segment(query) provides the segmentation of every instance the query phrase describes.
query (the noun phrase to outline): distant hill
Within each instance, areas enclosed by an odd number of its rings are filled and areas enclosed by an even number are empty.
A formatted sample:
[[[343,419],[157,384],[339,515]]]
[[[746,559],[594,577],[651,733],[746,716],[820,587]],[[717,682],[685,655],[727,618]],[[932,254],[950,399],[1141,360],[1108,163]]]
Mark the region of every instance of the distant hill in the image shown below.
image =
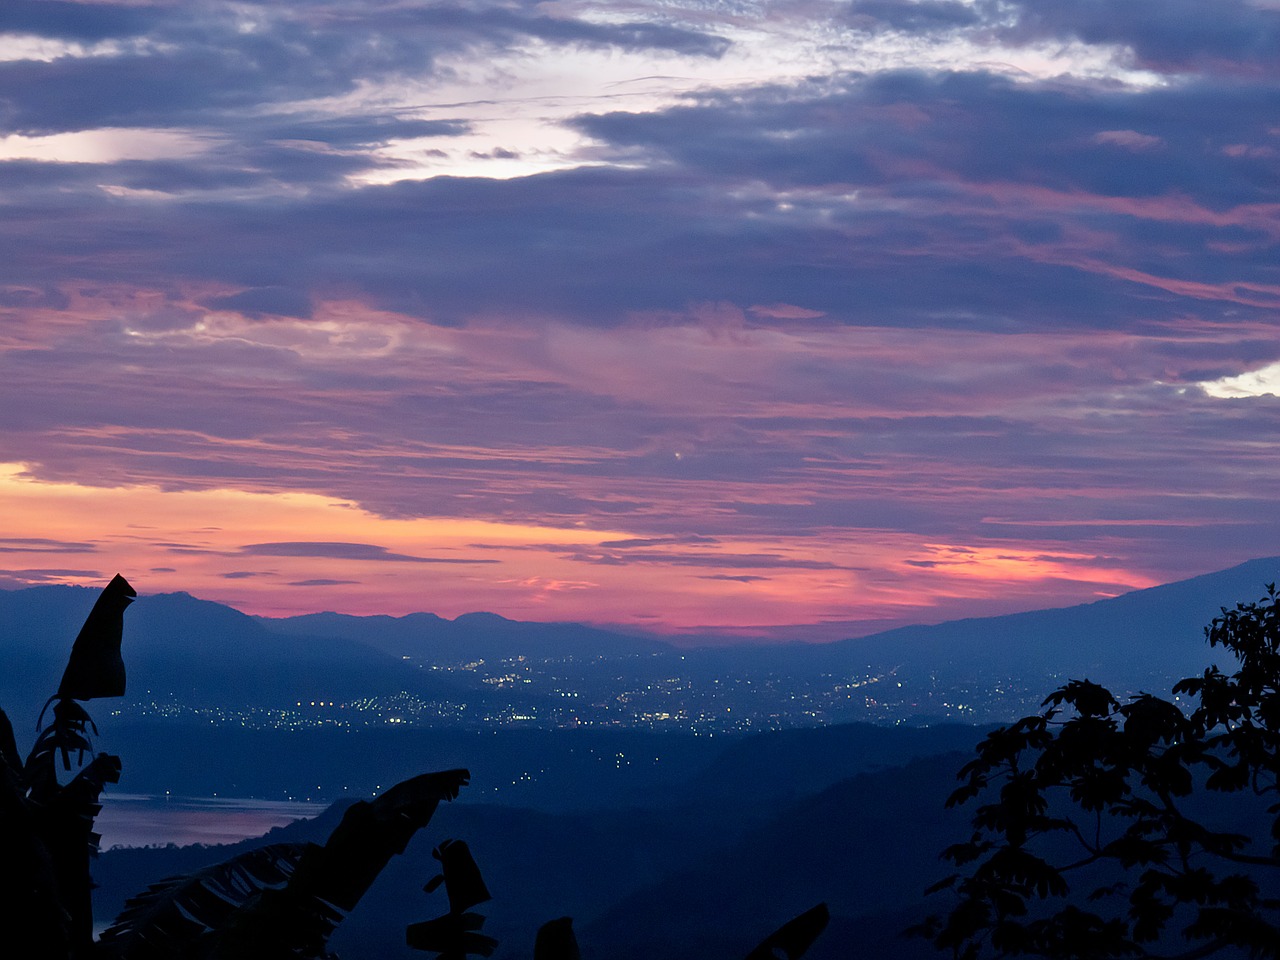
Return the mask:
[[[922,891],[946,872],[938,853],[965,834],[969,811],[945,808],[944,801],[955,785],[955,772],[972,754],[956,753],[917,759],[903,766],[851,777],[802,800],[743,832],[727,846],[688,850],[668,875],[618,902],[584,924],[581,936],[585,953],[617,960],[646,960],[657,955],[678,960],[744,956],[761,934],[817,903],[827,902],[834,921],[805,960],[884,956],[899,958],[938,956],[929,944],[900,942],[900,931],[939,905],[926,903]]]
[[[1223,571],[1074,607],[903,628],[836,643],[677,649],[656,640],[570,623],[526,623],[478,612],[448,620],[429,613],[365,617],[325,613],[286,618],[259,618],[181,593],[141,597],[126,614],[126,660],[132,701],[160,692],[208,704],[351,698],[407,690],[427,699],[476,705],[509,703],[500,692],[455,673],[448,676],[416,666],[526,657],[572,661],[576,670],[602,660],[608,673],[643,680],[676,675],[713,684],[721,677],[767,675],[775,685],[869,671],[888,674],[919,689],[945,686],[961,691],[968,680],[1018,679],[1035,695],[1068,678],[1085,676],[1124,691],[1142,688],[1165,692],[1171,680],[1196,673],[1225,656],[1206,647],[1202,628],[1226,605],[1260,598],[1266,583],[1280,580],[1280,557],[1255,560]],[[0,593],[0,704],[21,722],[56,686],[72,642],[98,591],[85,588],[45,586]],[[530,688],[532,699],[547,694]]]
[[[403,616],[354,616],[329,612],[283,618],[254,618],[271,631],[290,636],[325,637],[356,641],[396,657],[410,657],[441,662],[453,662],[477,659],[502,659],[533,655],[544,658],[593,657],[605,652],[611,656],[672,651],[673,647],[659,641],[586,626],[576,623],[517,622],[489,612],[468,613],[451,620],[429,613],[416,613]]]
[[[822,644],[795,643],[734,647],[710,646],[675,649],[656,641],[575,624],[524,623],[489,614],[468,614],[451,621],[426,613],[397,617],[354,617],[330,613],[258,621],[272,630],[295,636],[323,636],[356,641],[392,655],[448,661],[533,655],[541,657],[678,653],[684,673],[706,677],[760,673],[799,677],[864,670],[897,670],[900,676],[955,684],[969,678],[1019,678],[1046,692],[1056,678],[1088,677],[1124,690],[1167,689],[1170,680],[1201,672],[1210,662],[1223,661],[1223,652],[1208,649],[1202,630],[1223,607],[1260,598],[1267,583],[1280,580],[1280,556],[1250,561],[1229,569],[1081,605],[1016,614],[899,628],[863,637]]]
[[[1254,560],[1226,570],[1065,609],[1039,611],[988,619],[959,621],[937,627],[905,628],[879,635],[874,645],[883,649],[893,648],[905,663],[917,669],[974,669],[994,665],[1010,668],[1012,676],[1052,671],[1071,678],[1085,676],[1118,684],[1138,685],[1152,677],[1198,675],[1211,661],[1230,667],[1229,654],[1208,647],[1202,630],[1225,607],[1261,598],[1268,583],[1280,582],[1280,556]],[[840,646],[850,657],[862,652],[870,645],[862,640],[842,641]]]
[[[1122,690],[1151,689],[1167,693],[1168,680],[1201,673],[1212,661],[1229,668],[1233,663],[1224,651],[1209,648],[1202,629],[1225,607],[1260,599],[1267,584],[1280,581],[1280,556],[1253,560],[1229,569],[1082,605],[993,617],[958,620],[935,625],[906,627],[823,645],[793,644],[728,651],[704,651],[699,657],[711,667],[731,660],[740,670],[767,669],[805,675],[827,671],[852,671],[860,668],[897,669],[903,676],[935,678],[953,683],[968,678],[1008,677],[1042,683],[1042,678],[1089,678]]]
[[[413,671],[397,658],[357,642],[330,637],[294,636],[269,631],[253,618],[224,605],[197,599],[183,592],[140,597],[126,612],[125,657],[128,680],[126,702],[143,702],[154,696],[177,696],[194,705],[280,703],[292,698],[339,699],[406,690],[453,700],[457,689],[444,679]],[[69,586],[45,587],[0,592],[0,705],[20,723],[56,688],[75,637],[100,591]]]

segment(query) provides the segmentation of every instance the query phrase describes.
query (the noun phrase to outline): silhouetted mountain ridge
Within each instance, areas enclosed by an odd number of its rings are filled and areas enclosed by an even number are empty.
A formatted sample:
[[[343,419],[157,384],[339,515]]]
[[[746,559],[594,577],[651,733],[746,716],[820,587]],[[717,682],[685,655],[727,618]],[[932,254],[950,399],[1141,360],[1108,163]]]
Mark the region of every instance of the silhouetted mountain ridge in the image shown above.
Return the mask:
[[[469,702],[478,717],[477,705],[502,705],[502,695],[476,678],[417,667],[525,657],[587,664],[631,658],[629,664],[605,669],[643,682],[669,675],[714,682],[722,678],[768,675],[774,685],[827,682],[828,677],[895,674],[913,690],[949,685],[960,687],[971,678],[1014,678],[1038,690],[1067,677],[1088,677],[1121,690],[1167,690],[1170,680],[1200,672],[1224,654],[1207,649],[1202,628],[1226,605],[1260,598],[1265,584],[1280,579],[1280,557],[1255,560],[1221,571],[1078,606],[904,628],[828,644],[677,649],[659,641],[578,624],[517,622],[491,613],[471,613],[449,621],[432,613],[365,617],[326,613],[284,618],[251,617],[226,606],[180,593],[142,596],[127,613],[125,650],[131,699],[154,693],[193,698],[205,703],[286,702],[291,699],[339,700],[407,690],[427,700]],[[63,585],[0,592],[0,699],[15,716],[37,705],[55,688],[71,644],[98,591]],[[528,688],[529,704],[549,692]]]
[[[1228,569],[1075,606],[901,628],[827,644],[771,646],[696,651],[696,659],[706,670],[779,671],[795,675],[896,670],[902,675],[953,683],[970,678],[1019,678],[1040,686],[1046,680],[1086,677],[1121,690],[1167,691],[1169,680],[1201,673],[1211,662],[1230,665],[1230,655],[1206,645],[1203,628],[1226,607],[1259,599],[1268,583],[1280,581],[1280,556],[1253,560]]]
[[[177,592],[140,597],[127,611],[124,647],[127,677],[126,703],[177,697],[194,706],[265,703],[275,705],[294,697],[340,700],[376,692],[388,693],[406,689],[443,699],[457,699],[457,687],[445,679],[413,671],[396,658],[358,642],[334,637],[292,636],[269,632],[254,619],[230,607]],[[56,688],[76,634],[99,591],[66,586],[0,592],[0,701],[11,715],[21,717]]]
[[[491,612],[471,612],[450,620],[431,613],[414,613],[398,617],[382,615],[358,616],[325,612],[284,618],[255,618],[272,632],[293,636],[319,636],[356,640],[393,656],[441,660],[502,659],[533,655],[545,658],[594,656],[603,652],[612,655],[669,652],[674,648],[659,641],[570,622],[519,622]]]

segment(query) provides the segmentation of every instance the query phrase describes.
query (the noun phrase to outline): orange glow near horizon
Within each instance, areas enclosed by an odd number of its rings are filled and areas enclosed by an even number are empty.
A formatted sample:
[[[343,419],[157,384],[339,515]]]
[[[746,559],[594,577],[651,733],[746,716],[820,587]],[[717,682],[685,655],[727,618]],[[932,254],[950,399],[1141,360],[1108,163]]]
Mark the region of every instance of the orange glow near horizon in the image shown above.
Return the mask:
[[[31,479],[18,464],[0,466],[0,503],[8,520],[4,545],[13,581],[98,584],[119,570],[144,594],[183,591],[254,614],[282,616],[329,610],[362,615],[426,611],[449,617],[484,609],[519,620],[597,622],[599,610],[614,611],[611,623],[672,636],[700,631],[767,638],[772,626],[815,624],[814,639],[830,639],[848,623],[903,623],[948,619],[977,601],[1000,610],[1046,606],[1058,595],[1079,600],[1154,584],[1149,578],[1100,564],[1083,554],[939,544],[897,533],[833,531],[831,537],[701,542],[639,537],[625,529],[595,530],[452,518],[386,518],[349,501],[307,493],[267,493],[228,489],[181,491],[150,486],[96,487]],[[835,623],[827,636],[817,627]]]

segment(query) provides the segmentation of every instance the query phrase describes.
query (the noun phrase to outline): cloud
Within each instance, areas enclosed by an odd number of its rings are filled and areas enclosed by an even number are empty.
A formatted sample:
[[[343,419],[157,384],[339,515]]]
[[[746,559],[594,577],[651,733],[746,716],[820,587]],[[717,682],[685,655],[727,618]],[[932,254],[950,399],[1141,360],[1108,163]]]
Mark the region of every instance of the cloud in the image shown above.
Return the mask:
[[[1077,38],[1087,43],[1117,43],[1131,48],[1140,64],[1164,71],[1265,72],[1275,76],[1280,62],[1280,9],[1246,0],[1224,0],[1208,5],[1192,0],[1132,0],[1122,5],[1097,4],[1086,0],[1022,0],[1012,5],[1018,14],[1006,33],[1013,40]]]
[[[306,293],[291,288],[274,286],[257,288],[230,295],[211,298],[204,304],[212,309],[237,311],[245,316],[257,319],[267,315],[307,318],[313,314],[310,298]]]
[[[99,571],[75,569],[15,569],[11,570],[0,570],[0,580],[7,581],[12,585],[8,588],[19,588],[34,584],[71,582],[86,580],[100,580],[104,577]]]
[[[439,557],[424,557],[395,553],[382,546],[359,543],[298,541],[294,542],[261,543],[244,545],[239,549],[242,554],[258,556],[327,558],[357,561],[402,562],[440,564],[493,564],[499,561],[485,558]]]
[[[0,553],[78,553],[95,552],[99,549],[97,544],[89,542],[61,541],[52,539],[28,537],[29,538],[9,537],[0,539]]]
[[[631,4],[624,13],[489,3],[401,6],[343,0],[295,5],[15,3],[0,53],[4,89],[0,317],[0,489],[10,501],[56,489],[62,505],[0,545],[17,556],[83,548],[112,558],[125,549],[104,524],[133,503],[200,503],[251,494],[289,514],[289,497],[319,498],[318,521],[275,522],[268,507],[217,514],[222,533],[137,508],[154,531],[127,548],[175,590],[196,582],[260,600],[287,578],[371,605],[400,603],[406,570],[372,569],[361,583],[333,583],[353,561],[431,564],[452,597],[493,597],[508,610],[658,610],[673,623],[740,622],[896,620],[913,603],[969,612],[955,592],[985,590],[985,602],[1034,605],[1039,587],[1059,598],[1240,560],[1272,531],[1274,400],[1251,376],[1280,361],[1278,341],[1275,10],[1251,3],[924,2],[693,8]],[[971,546],[977,559],[945,570],[923,544]],[[705,578],[751,583],[767,570],[770,590],[716,590]],[[245,577],[253,557],[277,557],[278,576]],[[1007,556],[1039,572],[1010,587]],[[430,521],[431,532],[408,536],[398,524]],[[1064,544],[1085,560],[1046,562]]]
[[[1280,363],[1273,363],[1264,367],[1234,376],[1223,377],[1215,380],[1203,382],[1199,385],[1209,396],[1221,398],[1269,397],[1280,397]]]
[[[125,5],[25,2],[5,7],[8,28],[36,36],[82,41],[121,40],[93,55],[0,61],[0,85],[15,93],[7,102],[7,124],[24,133],[46,133],[100,126],[169,126],[203,119],[236,126],[235,112],[267,104],[283,105],[352,93],[362,85],[398,78],[429,76],[441,54],[506,50],[529,42],[633,51],[662,50],[694,57],[718,57],[729,45],[726,39],[680,26],[649,22],[596,23],[580,19],[533,14],[497,5],[439,5],[395,8],[352,1],[307,8],[256,5],[239,7],[201,3],[141,9]]]
[[[854,0],[847,7],[847,14],[854,25],[872,28],[887,28],[914,33],[926,33],[975,25],[983,20],[978,6],[950,0],[915,0],[908,2],[901,0]]]
[[[741,554],[727,553],[689,554],[653,551],[620,555],[595,553],[590,551],[581,551],[570,554],[575,561],[593,565],[658,564],[679,567],[710,567],[760,569],[833,570],[842,569],[841,565],[827,561],[786,557],[775,554]]]
[[[685,535],[687,536],[673,537],[629,538],[631,539],[602,541],[599,546],[603,548],[620,548],[649,547],[659,545],[684,544],[713,544],[718,543],[717,538],[695,535]]]
[[[1164,146],[1164,142],[1162,138],[1130,130],[1107,130],[1095,134],[1092,139],[1095,143],[1112,145],[1137,152],[1152,150]]]

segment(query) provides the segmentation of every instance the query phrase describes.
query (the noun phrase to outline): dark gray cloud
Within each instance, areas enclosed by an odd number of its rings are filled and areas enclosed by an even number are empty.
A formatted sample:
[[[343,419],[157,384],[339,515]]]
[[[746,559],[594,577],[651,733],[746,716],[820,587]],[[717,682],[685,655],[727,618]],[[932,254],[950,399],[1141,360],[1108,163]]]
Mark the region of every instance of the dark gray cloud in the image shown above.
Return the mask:
[[[849,24],[872,33],[887,30],[922,36],[944,31],[969,31],[967,35],[980,42],[997,40],[1015,47],[1038,43],[1079,41],[1093,45],[1117,45],[1132,50],[1134,65],[1163,73],[1213,73],[1239,75],[1277,74],[1280,63],[1280,12],[1272,5],[1241,0],[1206,3],[1201,0],[1134,0],[1120,4],[1091,0],[1013,0],[1001,3],[985,0],[970,4],[943,0],[852,0],[844,10]]]
[[[1161,71],[1208,70],[1232,74],[1265,72],[1274,76],[1280,72],[1280,11],[1272,6],[1240,0],[1217,0],[1209,4],[1196,0],[1127,0],[1123,3],[1101,3],[1094,0],[1016,0],[1017,19],[1006,35],[1016,41],[1077,38],[1088,43],[1116,43],[1131,46],[1140,65]]]
[[[652,157],[651,169],[585,169],[503,181],[447,178],[349,190],[335,185],[368,160],[263,144],[185,161],[83,165],[21,164],[12,169],[25,192],[12,198],[0,235],[15,255],[0,267],[0,280],[25,290],[50,287],[73,259],[86,277],[105,282],[123,275],[157,286],[178,275],[255,288],[239,295],[248,311],[305,316],[308,302],[328,289],[357,290],[387,308],[457,323],[476,313],[528,309],[597,324],[732,296],[739,303],[797,302],[839,321],[916,326],[1087,326],[1124,328],[1149,315],[1153,300],[1210,319],[1227,310],[1261,319],[1275,307],[1275,293],[1250,293],[1239,280],[1275,287],[1277,230],[1271,215],[1277,160],[1268,118],[1280,87],[1209,80],[1144,91],[1018,83],[979,74],[900,73],[842,79],[798,92],[764,88],[655,113],[618,113],[581,117],[577,127],[610,147]],[[252,191],[273,179],[321,188],[300,198],[227,197],[152,205],[141,219],[135,205],[100,193],[103,181],[135,189]],[[76,231],[50,231],[46,225],[68,216],[81,225]],[[1189,297],[1184,282],[1204,285]]]
[[[65,2],[61,0],[7,0],[1,25],[6,33],[31,35],[77,41],[98,41],[140,36],[154,29],[158,18],[163,19],[168,15],[163,9],[120,4]]]
[[[306,318],[312,315],[312,305],[308,294],[295,288],[281,287],[258,287],[236,294],[208,299],[203,305],[216,310],[232,310],[254,318],[271,315]]]
[[[532,38],[551,44],[632,50],[663,50],[694,56],[721,56],[728,43],[722,38],[676,26],[650,22],[600,24],[495,5],[388,6],[354,1],[310,6],[187,4],[166,8],[26,2],[18,3],[11,30],[68,40],[132,39],[137,42],[92,56],[65,56],[48,61],[18,60],[0,63],[0,88],[6,92],[0,130],[30,134],[116,126],[241,126],[240,110],[350,92],[364,81],[430,74],[438,54],[473,49],[505,49]]]

